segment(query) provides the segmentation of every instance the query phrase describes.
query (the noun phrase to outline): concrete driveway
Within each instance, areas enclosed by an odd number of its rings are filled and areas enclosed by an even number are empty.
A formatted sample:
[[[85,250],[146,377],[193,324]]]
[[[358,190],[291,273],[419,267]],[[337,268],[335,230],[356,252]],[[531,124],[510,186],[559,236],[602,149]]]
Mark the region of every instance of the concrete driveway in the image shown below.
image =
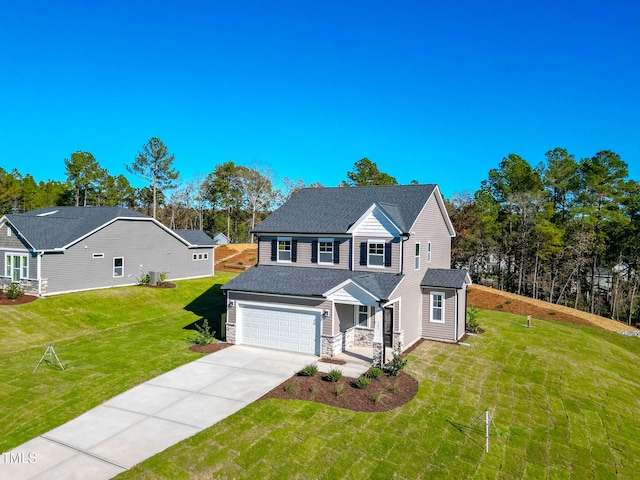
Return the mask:
[[[108,479],[229,416],[257,399],[307,365],[319,360],[317,356],[235,345],[182,366],[131,389],[63,425],[0,455],[0,479]]]

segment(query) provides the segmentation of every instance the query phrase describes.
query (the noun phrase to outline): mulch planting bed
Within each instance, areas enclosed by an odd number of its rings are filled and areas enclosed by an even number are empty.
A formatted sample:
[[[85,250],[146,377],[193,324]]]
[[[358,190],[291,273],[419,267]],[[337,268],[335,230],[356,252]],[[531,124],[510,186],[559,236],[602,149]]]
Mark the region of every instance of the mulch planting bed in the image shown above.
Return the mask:
[[[330,382],[324,379],[325,374],[319,373],[312,377],[296,375],[284,382],[260,398],[292,399],[316,402],[340,408],[363,412],[378,412],[387,411],[405,404],[415,397],[418,390],[418,382],[412,377],[403,371],[397,376],[384,375],[378,380],[372,379],[370,385],[365,389],[358,389],[353,384],[355,379],[344,377],[339,382]],[[342,394],[336,393],[342,387]]]
[[[16,299],[9,299],[6,295],[6,293],[2,293],[0,296],[0,305],[17,305],[26,304],[35,301],[39,297],[32,295],[23,295]]]
[[[190,345],[189,350],[199,353],[203,353],[207,354],[216,352],[230,346],[230,344],[222,342],[217,343],[212,343],[208,345]]]

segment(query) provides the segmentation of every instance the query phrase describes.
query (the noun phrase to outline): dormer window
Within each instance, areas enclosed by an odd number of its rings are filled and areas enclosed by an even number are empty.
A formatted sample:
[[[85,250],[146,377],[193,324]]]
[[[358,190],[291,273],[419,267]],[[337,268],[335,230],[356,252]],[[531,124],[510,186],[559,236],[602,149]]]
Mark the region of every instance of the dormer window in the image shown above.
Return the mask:
[[[368,244],[368,266],[371,267],[383,268],[385,265],[385,242],[370,241]]]
[[[291,262],[292,258],[291,257],[292,243],[291,238],[284,238],[278,237],[278,243],[277,262]]]

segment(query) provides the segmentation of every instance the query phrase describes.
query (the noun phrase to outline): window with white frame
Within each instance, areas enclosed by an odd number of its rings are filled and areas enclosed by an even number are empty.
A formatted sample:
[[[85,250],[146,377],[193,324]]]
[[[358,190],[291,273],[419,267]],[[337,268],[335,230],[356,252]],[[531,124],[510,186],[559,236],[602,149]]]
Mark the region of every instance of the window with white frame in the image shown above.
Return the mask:
[[[333,239],[324,238],[320,238],[318,242],[318,263],[323,264],[333,264]]]
[[[438,292],[431,292],[430,296],[431,304],[431,316],[430,321],[437,323],[444,323],[444,297],[445,299],[444,293]]]
[[[124,275],[124,258],[122,257],[114,257],[113,262],[113,277],[123,277]]]
[[[415,267],[414,265],[415,270],[419,270],[420,268],[420,243],[416,243],[415,246]]]
[[[12,254],[7,253],[5,256],[5,276],[11,278],[12,282],[18,282],[22,279],[28,278],[28,255]]]
[[[431,252],[432,254],[431,242],[428,242],[427,247],[427,262],[430,263],[431,261]]]
[[[291,247],[292,243],[291,238],[278,238],[278,242],[277,261],[280,262],[291,262]]]
[[[359,306],[358,309],[356,322],[357,326],[364,327],[369,327],[369,307],[365,306]]]
[[[208,259],[208,253],[194,253],[192,256],[192,260],[195,261],[209,260]]]
[[[385,250],[385,246],[384,242],[376,242],[372,241],[368,243],[368,266],[373,267],[384,267]]]

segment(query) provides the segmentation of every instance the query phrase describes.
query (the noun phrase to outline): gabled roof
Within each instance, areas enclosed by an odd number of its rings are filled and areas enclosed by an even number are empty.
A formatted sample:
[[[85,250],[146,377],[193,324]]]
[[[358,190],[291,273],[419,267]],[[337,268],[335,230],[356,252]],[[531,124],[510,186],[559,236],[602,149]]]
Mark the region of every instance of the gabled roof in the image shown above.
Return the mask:
[[[350,280],[382,300],[386,301],[405,276],[387,273],[379,273],[361,272],[339,269],[299,267],[268,265],[259,265],[251,268],[222,286],[223,290],[241,291],[246,292],[300,296],[323,297],[325,293]]]
[[[172,231],[185,240],[193,247],[212,247],[216,245],[215,241],[207,235],[204,231],[200,230],[176,229]]]
[[[472,283],[467,270],[445,269],[439,269],[429,268],[426,273],[421,283],[421,287],[430,287],[451,288],[460,289]]]
[[[182,235],[171,231],[159,222],[151,217],[135,211],[120,207],[65,207],[49,207],[21,214],[7,214],[0,221],[6,221],[17,231],[21,238],[35,250],[40,251],[64,250],[92,233],[119,219],[123,219],[153,222],[186,244],[192,244],[189,234]],[[207,246],[213,246],[213,242],[207,235],[208,241]],[[205,240],[198,234],[199,242]],[[196,240],[195,235],[192,239]]]
[[[374,204],[380,205],[404,233],[408,233],[432,194],[437,190],[437,186],[433,184],[425,185],[406,185],[322,188],[308,188],[300,190],[278,209],[257,226],[253,231],[260,234],[269,233],[282,233],[345,234],[356,221]]]

